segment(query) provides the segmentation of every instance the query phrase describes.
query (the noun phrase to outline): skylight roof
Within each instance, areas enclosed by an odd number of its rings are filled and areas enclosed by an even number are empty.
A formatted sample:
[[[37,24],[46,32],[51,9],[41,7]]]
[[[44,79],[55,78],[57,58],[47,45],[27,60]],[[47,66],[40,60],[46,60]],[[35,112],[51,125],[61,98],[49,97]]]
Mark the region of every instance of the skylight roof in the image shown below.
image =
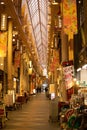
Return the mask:
[[[36,44],[38,54],[40,63],[44,65],[46,65],[47,51],[47,23],[48,21],[47,22],[48,18],[47,20],[48,13],[48,9],[47,11],[48,7],[47,8],[48,4],[48,0],[27,0],[28,7],[31,21],[32,25],[33,32]]]

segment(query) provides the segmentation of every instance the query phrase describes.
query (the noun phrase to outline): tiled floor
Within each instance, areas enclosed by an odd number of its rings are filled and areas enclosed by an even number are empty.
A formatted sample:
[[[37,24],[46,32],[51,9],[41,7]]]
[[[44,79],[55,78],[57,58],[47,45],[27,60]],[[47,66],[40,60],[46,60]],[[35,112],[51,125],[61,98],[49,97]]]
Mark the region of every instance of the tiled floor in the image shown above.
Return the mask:
[[[2,129],[7,130],[60,130],[58,124],[58,122],[54,123],[49,122],[49,100],[46,98],[45,93],[41,93],[37,94],[38,95],[32,97],[31,101],[28,101],[28,103],[23,104],[23,108],[20,110],[10,111],[9,114],[9,118],[10,118],[6,123],[6,124],[5,128]]]

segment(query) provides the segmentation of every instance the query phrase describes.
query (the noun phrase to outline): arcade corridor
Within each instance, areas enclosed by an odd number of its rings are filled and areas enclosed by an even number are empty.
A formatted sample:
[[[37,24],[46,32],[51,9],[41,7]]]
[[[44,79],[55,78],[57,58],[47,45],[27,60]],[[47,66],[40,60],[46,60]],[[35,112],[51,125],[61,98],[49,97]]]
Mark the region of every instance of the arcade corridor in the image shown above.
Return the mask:
[[[57,123],[53,123],[49,122],[49,101],[51,101],[47,99],[45,95],[45,93],[41,93],[37,94],[38,95],[32,97],[30,101],[28,101],[28,103],[23,104],[23,105],[22,109],[13,111],[10,111],[8,115],[9,119],[6,123],[6,125],[4,129],[5,130],[25,130],[23,129],[28,130],[59,130],[58,123],[57,121]]]

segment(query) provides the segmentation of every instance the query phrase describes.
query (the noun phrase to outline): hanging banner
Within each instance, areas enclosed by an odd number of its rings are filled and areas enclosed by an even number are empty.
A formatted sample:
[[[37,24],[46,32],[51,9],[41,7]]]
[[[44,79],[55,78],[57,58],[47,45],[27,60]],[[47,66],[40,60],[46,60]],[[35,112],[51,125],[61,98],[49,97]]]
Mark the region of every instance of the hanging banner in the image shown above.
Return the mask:
[[[71,88],[72,88],[73,84],[73,76],[74,70],[73,61],[67,61],[62,63],[63,69],[63,74],[65,83],[66,89],[67,90]]]
[[[0,32],[0,57],[6,57],[7,47],[7,32]]]
[[[15,64],[15,68],[21,67],[20,66],[20,51],[15,51],[15,56],[14,60]]]
[[[76,4],[76,0],[63,0],[63,25],[65,34],[68,34],[69,38],[70,39],[68,40],[73,39],[73,34],[76,34],[77,32],[77,15]]]
[[[64,80],[65,80],[66,89],[68,89],[72,88],[73,84],[72,80],[73,82],[72,72],[73,74],[73,66],[65,66],[67,67],[63,67]]]

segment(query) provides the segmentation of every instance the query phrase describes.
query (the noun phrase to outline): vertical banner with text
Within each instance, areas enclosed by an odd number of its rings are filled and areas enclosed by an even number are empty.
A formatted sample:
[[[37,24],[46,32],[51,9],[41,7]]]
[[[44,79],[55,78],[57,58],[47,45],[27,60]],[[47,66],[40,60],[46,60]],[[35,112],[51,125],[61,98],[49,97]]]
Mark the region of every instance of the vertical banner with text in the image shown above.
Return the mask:
[[[7,32],[0,32],[0,57],[6,57],[7,47]]]
[[[68,34],[69,38],[69,39],[73,39],[73,34],[76,34],[77,32],[77,15],[76,4],[76,0],[63,0],[63,25],[65,34]]]

